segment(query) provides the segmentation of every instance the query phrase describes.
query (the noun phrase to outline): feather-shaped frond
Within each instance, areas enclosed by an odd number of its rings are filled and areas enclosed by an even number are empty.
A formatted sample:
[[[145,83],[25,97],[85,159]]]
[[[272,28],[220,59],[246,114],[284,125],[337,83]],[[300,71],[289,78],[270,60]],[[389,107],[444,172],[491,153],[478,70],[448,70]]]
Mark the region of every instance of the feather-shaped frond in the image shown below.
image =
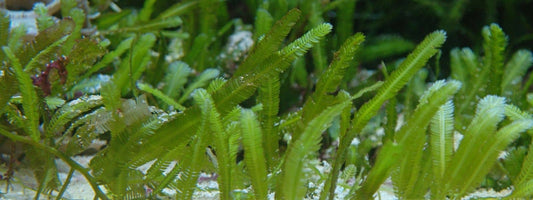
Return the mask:
[[[281,19],[277,21],[267,34],[253,47],[248,57],[241,64],[238,69],[234,74],[234,76],[241,76],[248,73],[258,66],[260,63],[264,63],[266,59],[276,52],[283,41],[291,29],[296,23],[300,16],[301,12],[297,9],[292,9]]]
[[[510,96],[508,93],[512,91],[518,89],[515,87],[521,83],[524,76],[528,69],[532,66],[533,62],[533,56],[531,52],[527,50],[520,50],[515,53],[505,66],[505,72],[503,75],[501,85],[501,94],[506,96]]]
[[[75,38],[73,45],[68,51],[68,53],[63,53],[68,56],[68,64],[65,66],[68,72],[67,77],[67,85],[70,85],[79,81],[80,76],[86,77],[87,76],[86,72],[94,67],[93,65],[98,59],[106,54],[106,51],[103,42],[99,43],[95,39],[88,37],[82,38]],[[65,43],[72,38],[72,34]]]
[[[63,136],[59,139],[61,140],[65,137],[72,135],[75,130],[79,131],[83,131],[90,132],[96,134],[101,134],[106,132],[110,130],[108,125],[110,120],[112,120],[112,116],[110,112],[108,112],[105,108],[101,107],[94,111],[86,114],[82,116],[77,119],[64,131]]]
[[[498,25],[493,23],[489,26],[483,27],[482,33],[484,40],[483,48],[485,52],[484,65],[483,71],[484,70],[490,71],[489,77],[490,77],[488,84],[489,94],[499,94],[501,86],[502,77],[504,70],[504,57],[505,49],[507,45],[507,37],[503,31]]]
[[[79,8],[73,8],[75,9],[71,9],[68,13],[68,14],[62,16],[64,17],[69,16],[74,22],[75,26],[72,32],[69,36],[69,37],[62,47],[62,51],[67,53],[72,50],[72,48],[81,37],[81,31],[84,25],[86,18],[86,16],[83,10]]]
[[[533,179],[526,180],[528,181],[520,185],[515,185],[515,188],[512,193],[507,197],[503,199],[522,199],[525,197],[531,197],[533,194]]]
[[[217,77],[220,73],[217,69],[206,69],[191,83],[187,87],[178,101],[180,103],[182,103],[189,98],[189,96],[195,89],[206,86],[211,80]]]
[[[455,80],[457,80],[464,83],[467,79],[469,74],[468,74],[460,57],[460,49],[458,48],[453,48],[450,52],[450,65],[451,73],[450,77]],[[464,86],[461,90],[465,90]]]
[[[17,56],[19,56],[20,61],[23,66],[26,66],[31,59],[35,57],[38,53],[47,48],[53,43],[70,34],[74,28],[74,24],[73,20],[69,19],[63,19],[57,23],[53,23],[51,27],[39,32],[39,33],[32,42],[28,43],[19,51],[20,53],[17,52]],[[44,63],[39,63],[43,65],[54,59],[49,59],[47,60],[42,60],[46,62]],[[18,39],[17,42],[21,42]]]
[[[444,31],[436,31],[427,36],[405,60],[400,65],[397,70],[394,71],[378,91],[377,95],[368,102],[364,104],[358,112],[355,118],[356,122],[353,126],[353,135],[346,139],[351,141],[357,132],[363,129],[370,118],[374,115],[384,102],[394,96],[409,80],[427,61],[430,57],[437,53],[437,49],[444,43],[446,36]]]
[[[523,164],[525,164],[526,157],[527,151],[528,153],[528,148],[521,146],[519,147],[511,147],[507,152],[503,160],[502,161],[503,166],[506,170],[506,174],[509,178],[512,181],[513,185],[518,185],[517,182],[519,182],[519,175],[523,170],[528,171],[532,169],[522,169]],[[530,164],[527,166],[531,166],[531,160],[526,162]]]
[[[33,10],[37,16],[36,20],[36,24],[40,32],[52,26],[55,22],[53,18],[48,14],[48,9],[43,2],[39,2],[34,5]]]
[[[532,119],[533,117],[527,112],[525,112],[521,110],[517,107],[513,105],[509,104],[506,104],[504,110],[505,108],[505,116],[509,117],[512,121],[523,119]]]
[[[275,75],[268,79],[259,87],[258,94],[258,100],[261,105],[263,105],[263,109],[260,116],[263,133],[263,139],[264,144],[265,154],[269,168],[274,166],[274,161],[280,156],[275,153],[278,149],[278,143],[280,138],[277,127],[275,124],[277,120],[277,115],[279,111],[280,96],[280,80],[279,75]]]
[[[459,56],[462,63],[462,67],[466,71],[465,80],[461,81],[466,84],[465,85],[455,102],[456,106],[456,115],[461,117],[456,117],[456,126],[461,127],[467,126],[469,121],[474,116],[470,116],[470,113],[474,113],[474,104],[479,100],[475,98],[482,97],[486,95],[486,88],[487,86],[485,80],[487,80],[490,72],[487,70],[482,70],[484,65],[481,65],[477,57],[471,49],[467,48],[463,48],[459,53]]]
[[[160,99],[168,105],[173,107],[173,109],[180,110],[185,110],[185,107],[178,103],[176,101],[159,90],[154,88],[147,84],[142,83],[138,82],[140,83],[137,83],[138,88],[141,90],[151,94]]]
[[[116,49],[112,51],[105,54],[102,59],[98,62],[83,75],[82,78],[83,79],[87,78],[94,73],[107,66],[117,58],[118,58],[129,49],[130,49],[133,41],[133,38],[129,38],[120,42],[116,48]]]
[[[387,79],[379,89],[377,95],[369,101],[363,105],[357,113],[351,130],[346,135],[346,137],[341,139],[341,143],[339,147],[335,165],[340,165],[346,151],[353,138],[364,128],[367,123],[377,112],[383,103],[397,94],[397,93],[409,80],[427,61],[430,57],[437,53],[437,48],[441,46],[444,43],[446,36],[444,31],[436,31],[425,38],[416,48]],[[387,177],[382,177],[382,172],[374,172],[376,177],[377,176],[381,178],[373,180],[375,179],[368,178],[367,180],[372,180],[374,183],[367,183],[357,192],[359,197],[366,198],[370,198],[385,179]],[[369,175],[369,177],[372,175],[372,171]]]
[[[55,134],[61,132],[65,125],[73,119],[81,114],[93,109],[98,106],[102,105],[102,96],[93,95],[91,96],[85,96],[75,100],[69,102],[56,111],[52,117],[45,130],[48,135]]]
[[[173,182],[176,180],[182,166],[177,162],[172,166],[170,161],[166,159],[158,159],[151,167],[146,177],[147,181],[156,181],[153,186],[154,189],[152,195],[156,195],[160,193],[164,189],[168,187],[170,188]],[[183,158],[183,154],[187,152],[183,150],[185,147],[179,147],[167,155],[173,155],[180,154],[180,158]],[[169,170],[167,173],[162,170]],[[149,173],[154,172],[156,173]]]
[[[176,99],[183,89],[183,87],[187,81],[187,77],[192,73],[192,70],[186,63],[178,61],[171,63],[168,67],[167,72],[165,77],[163,80],[165,84],[162,90],[166,95],[174,99]]]
[[[460,57],[462,61],[463,61],[465,70],[467,70],[469,77],[477,77],[479,72],[479,68],[481,67],[477,56],[470,48],[463,48],[462,50],[461,48]]]
[[[201,111],[201,120],[200,125],[197,130],[196,136],[193,140],[191,146],[193,147],[193,151],[190,159],[186,159],[183,163],[184,168],[182,171],[183,178],[180,177],[180,180],[178,180],[178,192],[176,195],[176,199],[191,199],[195,188],[200,168],[201,160],[205,153],[206,141],[208,130],[209,117],[211,110],[209,100],[210,99],[204,98],[207,93],[205,90],[200,89],[195,91],[192,95],[194,99],[198,104]]]
[[[136,42],[131,48],[129,57],[123,60],[118,68],[113,75],[113,81],[116,86],[120,91],[125,92],[128,87],[125,87],[131,82],[129,81],[138,80],[144,71],[150,59],[150,49],[154,46],[156,39],[155,35],[150,33],[146,33],[148,34],[141,35]],[[135,87],[132,84],[131,87]],[[133,82],[130,83],[133,84]]]
[[[280,54],[285,57],[294,59],[301,56],[309,49],[315,44],[317,43],[326,35],[332,30],[332,25],[328,23],[323,23],[312,29],[301,37],[296,40],[281,50]]]
[[[460,82],[451,80],[447,82],[441,81],[437,81],[421,98],[420,103],[405,125],[401,127],[399,131],[395,135],[395,142],[386,143],[383,148],[387,146],[386,150],[397,152],[380,153],[374,166],[371,170],[366,180],[357,192],[357,196],[363,198],[372,196],[386,179],[394,167],[398,155],[403,155],[408,154],[408,148],[405,148],[410,145],[410,141],[415,140],[425,134],[425,131],[420,132],[419,130],[425,130],[430,122],[431,119],[441,106],[454,94],[458,91],[461,86]],[[399,176],[405,177],[405,179],[400,178],[398,185],[414,185],[417,178],[418,174],[410,173],[408,168],[409,163],[403,161],[408,160],[415,160],[415,158],[404,158],[399,169],[405,171],[405,175],[400,172]]]
[[[17,105],[10,103],[8,103],[6,107],[2,110],[6,116],[8,120],[9,124],[13,125],[14,127],[23,128],[25,127],[25,118],[23,118],[22,112],[21,112],[17,106]]]
[[[422,154],[424,146],[426,142],[426,130],[431,120],[440,109],[459,89],[461,87],[461,83],[453,80],[446,82],[442,80],[434,83],[422,96],[416,109],[407,122],[395,135],[396,142],[400,145],[400,149],[402,153],[402,158],[400,162],[399,170],[393,174],[393,180],[398,193],[405,198],[422,198],[419,196],[411,196],[416,194],[417,191],[413,191],[415,185],[421,174],[422,164]]]
[[[338,104],[327,108],[309,123],[300,137],[289,145],[286,156],[284,160],[283,170],[278,191],[281,191],[280,197],[284,199],[303,199],[305,195],[304,183],[305,179],[304,169],[306,160],[320,148],[321,133],[330,126],[334,118],[340,114],[350,102],[350,98],[346,98]]]
[[[19,86],[16,78],[14,74],[9,70],[3,67],[0,67],[0,114],[3,109],[8,103],[14,94],[16,94],[19,90]],[[3,51],[0,52],[0,58],[4,55]]]
[[[473,176],[474,171],[473,166],[486,165],[480,159],[481,157],[476,152],[483,152],[488,151],[487,147],[487,143],[496,131],[499,122],[503,120],[505,109],[505,98],[494,96],[488,96],[480,100],[476,109],[476,113],[474,118],[464,134],[462,141],[452,159],[449,166],[446,170],[446,177],[455,177],[452,179],[447,179],[444,185],[444,191],[455,193],[467,186],[469,190],[472,185],[466,185],[466,179],[477,178]]]
[[[18,58],[12,52],[9,47],[2,47],[3,51],[9,60],[11,64],[18,82],[20,91],[23,99],[22,103],[24,111],[24,115],[26,119],[25,128],[28,135],[35,141],[40,141],[39,120],[39,105],[37,93],[33,86],[32,81],[29,75],[24,71],[20,62]]]
[[[513,182],[516,188],[522,187],[527,181],[532,180],[533,180],[533,154],[532,156],[533,149],[533,145],[530,145],[528,151],[528,152],[524,159],[519,173],[515,180]]]
[[[515,176],[517,177],[513,179],[513,184],[517,187],[518,187],[523,184],[527,181],[532,179],[533,177],[533,145],[530,145],[529,148],[527,155],[523,159],[519,173]],[[518,107],[511,105],[506,104],[505,109],[505,115],[514,121],[525,120],[532,120],[533,118],[529,113],[521,111]]]
[[[272,74],[281,72],[288,68],[290,64],[296,57],[295,52],[301,53],[307,51],[310,46],[317,41],[330,31],[331,25],[325,24],[316,29],[313,29],[301,38],[306,38],[306,40],[300,39],[295,41],[296,44],[288,45],[292,48],[297,48],[300,50],[285,50],[288,54],[275,53],[270,57],[268,62],[265,61],[265,66],[252,68],[254,71],[246,75],[240,76],[234,76],[229,80],[218,90],[212,95],[216,106],[221,115],[225,115],[237,105],[248,98],[253,95],[260,82],[269,78]],[[194,106],[184,111],[184,113],[171,122],[163,126],[151,138],[147,140],[147,145],[150,149],[143,149],[143,151],[156,152],[162,153],[166,147],[176,145],[176,141],[181,142],[185,142],[189,141],[194,132],[189,131],[198,124],[201,120],[199,119],[200,111],[198,107]],[[152,156],[158,154],[152,152]]]
[[[316,85],[316,90],[313,94],[314,99],[327,95],[328,93],[332,93],[336,91],[340,85],[341,81],[345,75],[345,71],[350,65],[354,58],[355,54],[359,48],[362,43],[365,39],[364,35],[360,33],[354,35],[347,39],[340,48],[335,54],[332,62],[323,75],[321,75]]]
[[[469,176],[464,177],[458,196],[462,196],[465,195],[482,181],[484,176],[487,174],[497,159],[501,151],[502,151],[513,141],[519,137],[520,133],[525,131],[529,129],[533,126],[533,120],[529,119],[515,121],[508,125],[500,129],[496,134],[494,139],[487,141],[487,148],[481,148],[485,153],[481,155],[477,154],[476,155],[479,162],[473,162],[469,164],[474,167]]]
[[[267,165],[263,149],[262,135],[260,126],[256,116],[251,110],[243,109],[240,120],[242,132],[242,141],[244,149],[244,158],[246,166],[247,171],[251,179],[252,185],[256,199],[267,199],[268,187],[266,180],[267,180]]]
[[[290,63],[307,51],[317,42],[325,36],[325,35],[331,31],[331,24],[321,24],[321,25],[311,30],[298,39],[293,42],[279,52],[268,58],[263,67],[256,67],[249,74],[242,76],[234,76],[218,91],[213,95],[217,107],[222,114],[226,113],[235,105],[243,101],[253,94],[260,82],[265,80],[277,73],[283,72],[285,70],[289,67]]]
[[[453,140],[454,122],[454,118],[453,114],[454,106],[452,101],[449,101],[442,105],[439,109],[437,113],[432,117],[430,129],[431,130],[430,141],[432,167],[432,171],[433,183],[431,187],[432,197],[437,199],[443,197],[442,195],[445,195],[441,189],[440,191],[442,181],[443,181],[446,169],[450,162],[453,151]]]
[[[215,92],[219,89],[225,84],[227,80],[221,77],[217,78],[214,79],[214,80],[210,82],[209,86],[207,87],[207,91],[211,94]]]
[[[335,192],[334,192],[337,187],[337,181],[340,171],[340,165],[333,165],[338,168],[332,168],[331,172],[324,185],[324,188],[320,195],[320,199],[325,199],[328,194],[331,200],[334,196]],[[352,105],[351,100],[348,104],[340,114],[339,131],[339,138],[344,137],[350,126],[351,113],[352,109]],[[348,92],[341,90],[338,95],[340,96],[339,99],[349,98],[353,100],[353,99],[357,97],[350,96]]]
[[[256,40],[261,36],[267,33],[272,26],[274,20],[272,16],[268,11],[268,10],[261,8],[259,8],[256,12],[256,14],[254,26],[255,30],[254,29],[253,39]]]
[[[208,102],[210,105],[209,126],[212,132],[215,139],[214,146],[216,152],[216,156],[218,164],[217,166],[218,170],[219,177],[217,178],[221,199],[231,199],[231,191],[233,187],[232,184],[233,180],[232,171],[232,167],[236,164],[233,164],[237,161],[232,159],[230,148],[232,148],[232,144],[230,142],[230,134],[225,129],[219,113],[217,111],[211,96],[207,93],[205,93],[205,97],[207,97]]]
[[[423,198],[423,194],[419,196],[420,191],[416,191],[416,185],[417,181],[423,178],[422,169],[423,171],[423,163],[422,157],[425,151],[423,151],[426,142],[426,138],[425,134],[427,126],[425,127],[421,127],[413,130],[409,133],[413,136],[409,138],[409,145],[401,145],[401,152],[402,159],[398,160],[400,166],[395,170],[393,171],[391,177],[396,194],[402,199],[419,199]]]

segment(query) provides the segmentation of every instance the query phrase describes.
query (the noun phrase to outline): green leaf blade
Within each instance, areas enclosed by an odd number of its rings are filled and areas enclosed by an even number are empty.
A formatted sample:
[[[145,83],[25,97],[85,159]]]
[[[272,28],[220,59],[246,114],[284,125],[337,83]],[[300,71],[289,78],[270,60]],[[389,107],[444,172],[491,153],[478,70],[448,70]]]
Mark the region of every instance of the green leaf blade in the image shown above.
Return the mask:
[[[262,140],[262,135],[259,123],[254,113],[250,110],[244,109],[241,113],[241,117],[240,122],[241,124],[243,145],[245,153],[244,159],[250,176],[256,199],[267,199],[268,190],[267,179],[267,165],[263,149]]]
[[[24,110],[24,114],[26,118],[26,127],[24,127],[33,141],[40,141],[39,120],[39,104],[38,100],[39,98],[35,89],[33,86],[32,81],[29,75],[24,71],[20,62],[18,58],[12,52],[9,47],[5,46],[1,48],[11,63],[14,70],[15,75],[18,81],[23,100],[22,101],[22,105]]]

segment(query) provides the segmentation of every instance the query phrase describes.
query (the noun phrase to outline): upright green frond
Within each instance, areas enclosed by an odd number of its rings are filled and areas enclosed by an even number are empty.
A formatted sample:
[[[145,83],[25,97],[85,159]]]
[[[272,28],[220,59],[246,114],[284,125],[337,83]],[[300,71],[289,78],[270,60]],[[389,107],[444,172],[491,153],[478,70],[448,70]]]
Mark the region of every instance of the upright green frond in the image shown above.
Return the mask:
[[[39,98],[35,89],[33,86],[32,81],[29,75],[24,71],[18,58],[12,52],[9,47],[4,46],[2,49],[4,53],[8,58],[13,69],[18,82],[22,97],[22,106],[24,110],[24,115],[26,119],[25,128],[30,137],[35,141],[40,141],[39,120]]]
[[[279,147],[278,143],[279,143],[280,136],[278,132],[278,128],[275,124],[278,120],[277,116],[279,111],[280,97],[280,81],[279,74],[268,79],[259,87],[258,93],[258,97],[259,103],[263,104],[263,109],[260,116],[263,133],[263,139],[266,159],[267,157],[268,167],[271,168],[274,166],[274,161],[280,156],[276,153]]]
[[[469,74],[467,72],[464,66],[460,57],[460,52],[459,48],[455,48],[450,51],[450,61],[451,75],[450,75],[452,79],[460,81],[464,83],[466,81]],[[463,86],[462,90],[466,89]]]
[[[227,113],[234,106],[250,97],[261,82],[269,78],[275,74],[285,71],[293,61],[311,48],[313,44],[314,44],[324,37],[331,29],[331,25],[327,24],[322,24],[322,25],[309,31],[303,36],[290,44],[278,53],[271,56],[263,63],[261,67],[256,67],[248,74],[241,76],[234,75],[231,79],[227,81],[225,85],[213,95],[214,98],[217,103],[217,107],[222,114]]]
[[[207,91],[211,94],[215,92],[219,89],[225,84],[227,80],[222,77],[217,77],[219,78],[216,78],[212,81],[210,83],[208,87],[207,86]]]
[[[263,148],[261,128],[254,113],[250,110],[244,109],[241,114],[241,119],[240,121],[242,129],[242,141],[245,153],[244,158],[247,170],[250,176],[252,184],[252,188],[254,189],[255,199],[267,199],[268,190],[267,179],[267,165]]]
[[[430,139],[430,146],[432,166],[432,171],[433,183],[431,186],[431,191],[432,197],[438,199],[442,198],[445,193],[440,189],[444,179],[445,179],[445,173],[446,169],[450,162],[453,151],[453,142],[454,120],[453,114],[454,106],[452,101],[449,101],[442,105],[439,109],[437,113],[432,118],[430,128],[431,132]]]
[[[532,179],[533,177],[533,154],[530,152],[533,152],[533,145],[530,145],[527,154],[523,160],[523,162],[521,165],[519,173],[513,181],[513,183],[517,188],[524,186],[525,182]],[[505,115],[514,121],[525,120],[529,120],[533,119],[533,118],[529,113],[521,111],[518,107],[511,105],[506,105],[505,108]]]
[[[503,199],[518,199],[526,197],[531,197],[533,194],[533,179],[529,179],[528,181],[520,185],[517,185],[513,191],[513,192],[507,197]]]
[[[45,63],[49,62],[54,55],[62,44],[63,43],[67,40],[68,36],[69,35],[67,35],[54,42],[44,49],[38,52],[29,62],[24,68],[24,71],[29,72],[33,70],[35,68]]]
[[[210,112],[209,125],[213,135],[215,139],[214,146],[216,153],[218,173],[219,175],[217,179],[218,182],[221,199],[231,199],[231,192],[235,181],[232,173],[232,169],[236,161],[232,159],[230,148],[232,148],[232,144],[230,142],[231,133],[225,130],[222,120],[218,112],[210,95],[207,92],[205,95],[208,99],[211,108]]]
[[[196,183],[201,167],[202,160],[205,154],[205,149],[207,146],[207,141],[205,140],[208,136],[209,131],[209,121],[211,117],[212,111],[212,100],[204,89],[199,89],[192,93],[192,95],[200,110],[200,124],[197,128],[196,136],[191,143],[192,151],[189,156],[185,157],[182,163],[183,168],[178,181],[178,192],[176,195],[176,199],[191,199],[195,189]]]
[[[33,10],[36,14],[38,16],[36,19],[36,23],[39,30],[40,31],[42,31],[50,27],[55,23],[53,18],[49,15],[48,14],[48,10],[44,3],[40,2],[34,5]]]
[[[505,96],[510,96],[510,92],[511,93],[517,89],[519,89],[515,87],[522,82],[524,76],[528,69],[532,66],[533,62],[533,56],[531,51],[525,50],[520,50],[515,53],[505,66],[505,72],[503,75],[501,85],[501,94]]]
[[[283,170],[283,174],[280,180],[279,191],[283,192],[278,196],[283,199],[304,199],[306,188],[304,187],[305,175],[306,162],[309,158],[312,155],[319,149],[320,145],[321,133],[330,126],[334,118],[342,112],[349,103],[350,99],[346,99],[338,104],[327,108],[309,123],[300,137],[289,145],[284,162]]]
[[[138,16],[140,21],[145,22],[149,20],[150,19],[154,9],[154,5],[156,2],[156,0],[148,0],[144,2],[144,6],[143,7],[140,11],[139,16]]]
[[[11,29],[7,46],[8,46],[13,50],[11,51],[19,52],[19,51],[24,44],[20,42],[21,40],[26,34],[27,29],[26,26],[22,25],[22,26],[15,27]]]
[[[68,59],[68,64],[65,66],[68,72],[67,77],[67,85],[72,85],[70,84],[76,83],[80,80],[80,76],[85,77],[87,72],[93,68],[95,62],[107,53],[105,49],[104,42],[97,43],[96,40],[89,37],[71,39],[73,35],[70,35],[64,45],[71,40],[73,40],[73,46],[69,50],[67,55]]]
[[[302,56],[303,54],[315,44],[317,43],[326,35],[332,30],[332,25],[328,23],[323,23],[312,29],[301,37],[296,40],[280,51],[281,55],[286,56],[291,56],[294,58]]]
[[[416,109],[406,123],[395,135],[395,139],[399,146],[401,154],[403,155],[400,161],[399,171],[393,174],[393,180],[398,193],[405,198],[421,198],[419,191],[413,191],[415,184],[421,175],[422,163],[422,154],[424,146],[426,142],[426,136],[425,131],[431,120],[445,103],[458,91],[461,86],[461,83],[457,81],[451,81],[445,82],[442,80],[434,83],[422,96]]]
[[[73,30],[68,39],[62,47],[63,52],[69,52],[72,48],[76,42],[77,39],[78,41],[81,37],[81,31],[84,25],[86,18],[86,16],[83,10],[78,8],[73,8],[75,9],[70,10],[69,15],[73,20],[75,24],[74,30]]]
[[[365,103],[357,113],[354,119],[351,130],[347,133],[346,137],[342,138],[337,155],[334,168],[341,165],[349,145],[353,139],[365,126],[371,117],[375,115],[383,103],[397,94],[397,93],[409,80],[428,60],[432,56],[438,52],[437,48],[441,46],[445,40],[445,32],[441,31],[436,31],[425,38],[423,42],[418,45],[414,52],[409,55],[391,75],[379,89],[377,95],[372,98],[369,102]],[[368,198],[376,191],[382,180],[376,180],[378,184],[373,184],[368,188],[364,188],[360,189],[359,195]]]
[[[485,153],[479,158],[479,163],[471,163],[474,167],[467,179],[464,179],[463,185],[460,191],[458,196],[462,196],[465,195],[482,181],[484,176],[488,173],[494,163],[497,159],[501,151],[502,151],[512,142],[519,137],[519,134],[533,127],[533,120],[529,119],[515,121],[508,125],[500,129],[496,134],[493,140],[488,140],[487,148],[483,148]]]
[[[175,109],[180,110],[184,110],[185,108],[185,107],[178,103],[170,97],[162,93],[161,91],[154,88],[147,84],[140,83],[136,83],[140,90],[141,90],[151,94],[160,99],[168,105],[173,107]]]
[[[444,185],[444,191],[446,192],[463,190],[467,189],[471,189],[473,179],[478,179],[480,174],[475,174],[476,176],[472,173],[478,173],[478,171],[474,171],[473,166],[485,165],[487,164],[480,160],[481,158],[477,152],[488,151],[488,144],[484,141],[489,141],[496,131],[499,122],[503,120],[505,109],[505,98],[494,96],[488,96],[480,100],[476,109],[476,113],[474,118],[464,134],[462,141],[452,159],[449,166],[446,170],[446,177],[455,177],[451,179],[448,179]],[[470,180],[467,185],[467,179]],[[490,168],[491,165],[486,167]]]
[[[124,94],[129,89],[128,84],[133,84],[142,74],[146,68],[146,66],[150,60],[150,52],[151,47],[155,44],[156,38],[154,34],[149,33],[141,36],[135,44],[130,49],[130,55],[122,61],[119,67],[116,71],[113,76],[113,81],[117,88]]]
[[[355,54],[358,50],[360,46],[365,39],[364,35],[360,33],[357,33],[346,40],[340,48],[335,54],[332,62],[323,75],[321,75],[316,85],[316,91],[312,94],[315,96],[320,96],[335,92],[338,88],[345,74],[346,69],[349,67],[354,58]]]
[[[58,134],[64,129],[64,125],[74,118],[81,114],[90,110],[102,104],[102,97],[94,95],[92,96],[84,97],[71,101],[64,105],[59,109],[55,112],[51,119],[46,128],[47,135]]]
[[[492,24],[483,28],[482,34],[485,41],[483,47],[485,52],[484,65],[484,70],[490,71],[489,88],[489,94],[499,94],[501,86],[502,78],[504,70],[504,57],[505,49],[507,45],[507,38],[505,34],[501,28],[496,24]]]
[[[85,73],[82,78],[83,79],[87,78],[94,73],[110,64],[112,62],[117,58],[119,57],[130,48],[133,41],[133,37],[124,40],[120,42],[116,49],[112,51],[105,54],[103,58]]]
[[[189,76],[192,72],[192,70],[186,63],[177,61],[172,63],[168,66],[167,72],[164,79],[165,84],[163,88],[163,92],[168,96],[174,99],[177,98],[183,88],[183,87],[187,81],[187,76]]]
[[[46,49],[55,42],[60,41],[64,37],[72,33],[74,28],[75,24],[73,20],[67,18],[55,23],[50,27],[44,30],[39,32],[38,36],[35,36],[34,40],[24,45],[23,48],[18,51],[17,55],[20,59],[21,65],[25,66],[38,54],[45,49]],[[45,63],[39,63],[44,65],[49,62],[53,58],[48,58]]]
[[[16,94],[19,90],[19,86],[16,77],[11,71],[4,68],[0,68],[0,114],[3,113],[4,108],[8,103],[14,94]],[[3,51],[2,50],[0,54],[4,55]]]
[[[100,93],[102,97],[104,105],[106,110],[111,112],[114,113],[121,108],[121,96],[120,91],[116,86],[113,81],[109,81],[102,85],[102,87]]]
[[[517,107],[513,105],[509,104],[506,104],[505,107],[505,116],[509,117],[511,120],[516,121],[514,120],[529,119],[533,119],[533,117],[528,113],[521,110]]]
[[[272,25],[274,20],[273,18],[268,11],[268,10],[261,8],[259,8],[256,13],[255,23],[254,27],[255,29],[253,37],[253,39],[257,41],[258,38],[268,32]]]
[[[350,141],[356,133],[363,129],[368,121],[377,111],[384,102],[394,96],[409,80],[427,61],[432,56],[437,53],[437,49],[444,43],[446,36],[444,31],[436,31],[426,37],[416,48],[400,65],[397,70],[395,70],[380,88],[377,95],[368,102],[364,104],[358,112],[355,118],[356,122],[353,126],[353,136],[348,138]]]
[[[220,73],[217,69],[207,69],[201,73],[185,90],[182,95],[178,102],[181,103],[185,102],[193,90],[197,89],[198,88],[203,87],[207,85],[209,81],[217,77]]]
[[[296,23],[299,17],[301,12],[297,9],[292,9],[281,19],[277,21],[267,34],[255,45],[250,52],[249,56],[240,65],[238,70],[234,74],[234,76],[241,76],[249,72],[262,63],[271,55],[278,50],[279,47],[291,29]]]
[[[442,81],[438,81],[420,98],[420,103],[407,122],[395,135],[395,142],[386,143],[383,148],[397,153],[388,152],[384,153],[380,153],[374,166],[369,173],[366,180],[357,192],[358,198],[369,198],[376,192],[379,187],[388,177],[395,165],[399,155],[403,155],[408,154],[408,147],[411,141],[426,133],[419,130],[425,130],[431,119],[442,105],[454,94],[460,89],[461,83],[457,81],[452,81],[446,82]],[[400,168],[399,179],[397,184],[403,187],[407,193],[410,187],[414,185],[419,175],[417,172],[410,172],[408,159],[402,159]],[[414,157],[410,159],[420,159]],[[416,156],[416,153],[411,156]]]

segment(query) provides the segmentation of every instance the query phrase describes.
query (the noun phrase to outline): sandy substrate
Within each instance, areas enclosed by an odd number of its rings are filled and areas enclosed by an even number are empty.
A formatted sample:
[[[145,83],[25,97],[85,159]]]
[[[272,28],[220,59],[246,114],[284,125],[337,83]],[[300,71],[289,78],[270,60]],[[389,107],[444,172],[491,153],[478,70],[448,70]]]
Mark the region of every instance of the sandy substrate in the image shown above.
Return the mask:
[[[30,199],[34,199],[36,193],[35,190],[38,186],[31,170],[22,168],[16,171],[13,179],[10,184],[9,192],[6,193],[6,181],[0,181],[0,199],[14,199],[19,200]],[[75,173],[64,195],[64,199],[94,199],[94,192],[83,176],[79,173]],[[208,174],[201,174],[199,180],[203,180],[198,182],[198,188],[194,194],[194,200],[204,200],[219,199],[218,185],[214,177]],[[392,183],[388,179],[381,187],[375,199],[391,200],[398,199],[394,194]],[[510,194],[511,190],[505,190],[500,192],[481,190],[473,193],[462,199],[472,199],[488,197],[503,197]],[[62,182],[64,182],[70,169],[67,164],[60,160],[56,160],[58,166],[59,176]],[[92,157],[90,156],[78,156],[73,158],[77,162],[86,167]],[[348,190],[338,186],[336,193],[337,199],[343,199],[348,194]],[[50,196],[41,194],[41,199],[55,199],[58,192],[54,192]],[[176,192],[166,189],[162,191],[169,196],[173,196]],[[269,194],[270,199],[274,199],[274,194]],[[321,186],[318,186],[317,191],[319,193]],[[308,199],[319,199],[314,196]],[[242,193],[247,193],[247,190],[243,190]],[[2,175],[5,172],[1,171]]]

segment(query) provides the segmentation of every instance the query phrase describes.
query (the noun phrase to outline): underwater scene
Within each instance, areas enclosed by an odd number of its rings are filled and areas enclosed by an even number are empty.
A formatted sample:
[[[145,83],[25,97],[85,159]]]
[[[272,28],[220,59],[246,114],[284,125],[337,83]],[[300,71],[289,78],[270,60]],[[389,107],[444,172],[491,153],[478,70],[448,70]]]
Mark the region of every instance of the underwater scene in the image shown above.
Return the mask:
[[[211,199],[232,200],[247,199],[328,200],[361,199],[533,199],[533,12],[533,0],[188,0],[0,0],[0,199]]]

